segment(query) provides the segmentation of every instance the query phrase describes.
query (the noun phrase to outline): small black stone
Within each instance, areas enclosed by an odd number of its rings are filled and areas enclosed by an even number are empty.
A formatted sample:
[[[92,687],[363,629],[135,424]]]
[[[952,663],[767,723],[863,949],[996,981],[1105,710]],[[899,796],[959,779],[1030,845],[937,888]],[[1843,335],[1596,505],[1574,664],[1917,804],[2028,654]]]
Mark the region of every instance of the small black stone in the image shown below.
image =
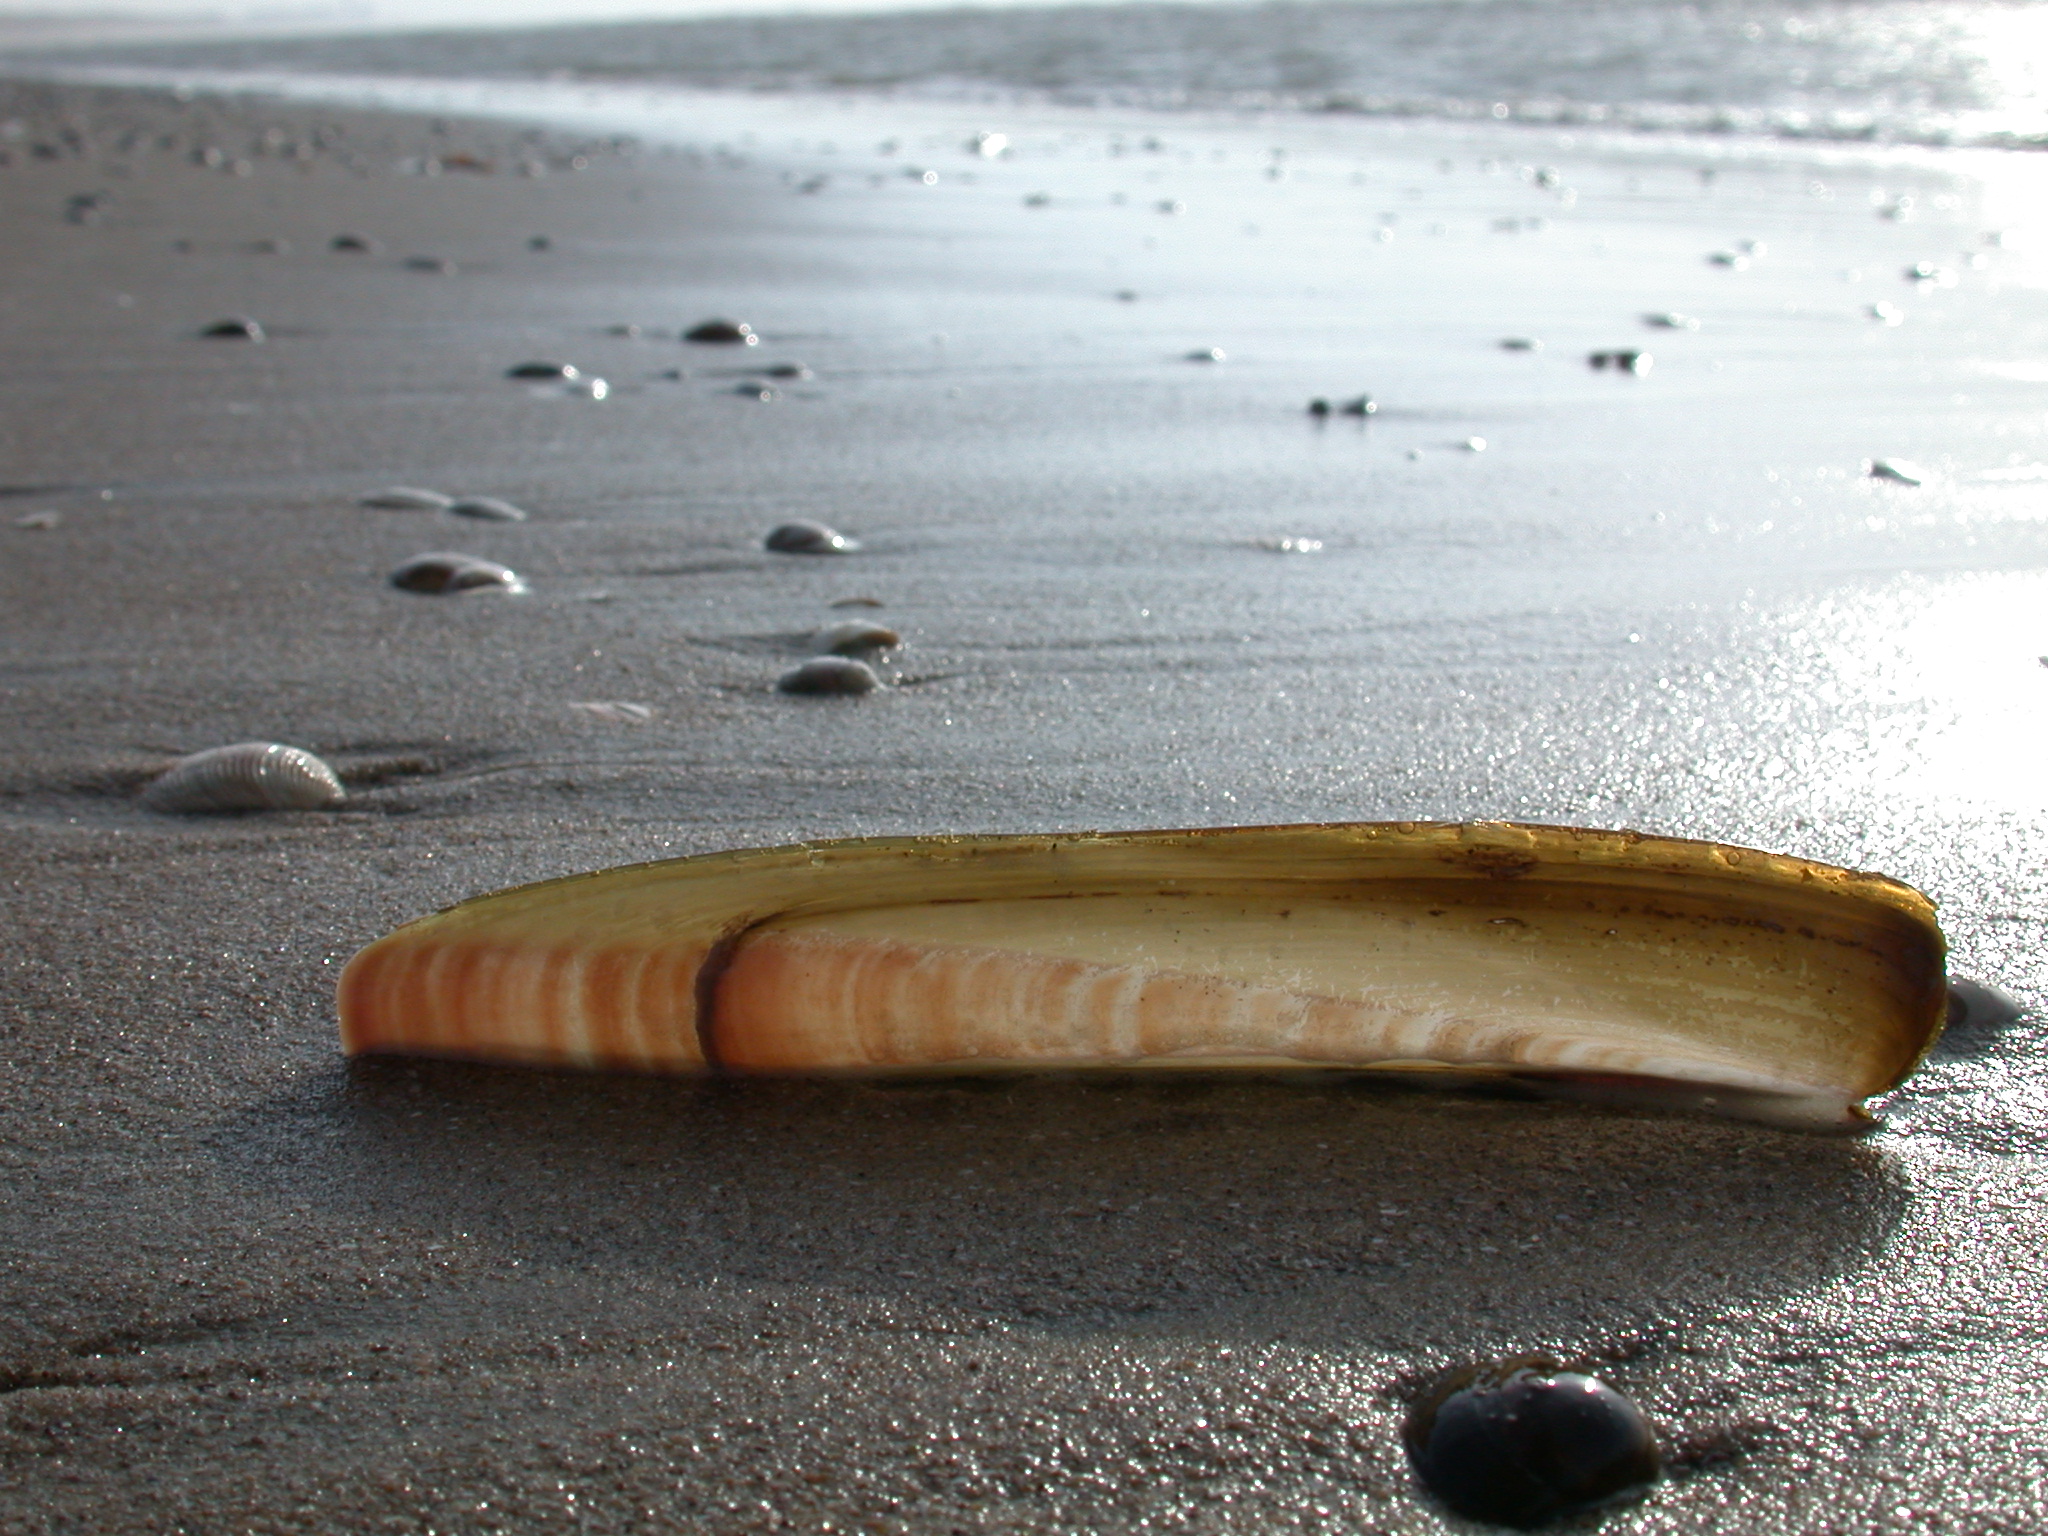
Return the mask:
[[[371,237],[351,232],[345,232],[335,236],[330,242],[330,248],[334,251],[367,254],[376,254],[381,251],[381,244]]]
[[[1605,1383],[1537,1356],[1461,1368],[1437,1384],[1411,1411],[1402,1432],[1418,1477],[1441,1502],[1463,1516],[1521,1529],[1539,1527],[1564,1516],[1633,1497],[1656,1482],[1662,1470],[1653,1428],[1635,1404]]]
[[[1377,413],[1379,407],[1370,395],[1363,395],[1345,403],[1342,408],[1343,414],[1350,416],[1367,417]]]
[[[1309,415],[1320,418],[1324,418],[1331,414],[1332,407],[1327,399],[1317,397],[1310,400],[1307,408]]]
[[[856,542],[828,526],[810,520],[799,520],[776,526],[765,538],[764,545],[770,551],[793,554],[826,555],[847,553],[859,547]]]
[[[403,590],[431,594],[447,594],[489,588],[518,590],[520,585],[516,574],[502,565],[478,557],[454,553],[433,553],[413,557],[391,573],[391,585]]]
[[[202,337],[214,339],[232,339],[259,342],[265,339],[264,330],[258,322],[246,317],[230,317],[212,323],[203,328],[200,333]]]
[[[747,324],[723,319],[713,319],[702,322],[685,333],[685,340],[696,343],[734,345],[756,345],[759,339]]]
[[[515,379],[572,381],[580,377],[580,370],[573,365],[543,360],[534,360],[519,364],[507,370],[506,377]]]

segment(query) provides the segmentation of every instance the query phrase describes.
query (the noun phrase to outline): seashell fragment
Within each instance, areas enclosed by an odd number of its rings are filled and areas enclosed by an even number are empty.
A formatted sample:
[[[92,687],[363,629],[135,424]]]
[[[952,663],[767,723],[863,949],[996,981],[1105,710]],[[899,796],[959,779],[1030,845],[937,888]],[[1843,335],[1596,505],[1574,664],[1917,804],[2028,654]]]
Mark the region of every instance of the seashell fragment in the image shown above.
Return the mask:
[[[1662,1469],[1653,1427],[1634,1403],[1598,1378],[1562,1369],[1549,1359],[1530,1357],[1454,1371],[1417,1404],[1403,1425],[1403,1437],[1418,1476],[1438,1499],[1465,1518],[1525,1529],[1636,1496],[1658,1481]]]
[[[650,706],[629,701],[570,701],[567,708],[589,718],[609,723],[635,725],[647,723],[653,718],[654,711]]]
[[[811,636],[811,649],[820,654],[859,656],[898,646],[902,643],[900,634],[890,627],[865,620],[845,620],[823,627]]]
[[[777,690],[784,693],[804,695],[864,695],[882,687],[880,676],[866,662],[839,655],[818,656],[784,673],[777,681]]]
[[[1912,462],[1901,459],[1881,459],[1868,462],[1866,472],[1869,477],[1907,486],[1918,487],[1923,485],[1927,478],[1927,472]]]
[[[766,536],[764,544],[767,549],[776,552],[796,554],[825,555],[848,553],[859,548],[858,542],[820,523],[807,520],[799,520],[779,525]]]
[[[440,492],[416,487],[391,486],[358,498],[358,505],[369,509],[403,511],[441,511],[449,509],[454,503],[454,499]]]
[[[143,804],[162,813],[185,814],[247,810],[317,809],[341,803],[346,797],[342,784],[329,764],[304,749],[268,742],[247,742],[205,750],[183,758],[143,790]]]
[[[748,324],[722,319],[712,319],[700,323],[685,333],[684,340],[695,343],[752,346],[758,344],[759,339]]]
[[[524,591],[524,585],[513,571],[497,563],[461,553],[430,553],[414,557],[400,565],[390,576],[391,585],[404,590],[432,594],[443,594],[479,590]]]
[[[1498,824],[1380,823],[1060,835],[892,838],[737,851],[611,870],[486,896],[410,924],[358,954],[341,979],[341,1030],[345,1049],[656,1070],[884,1072],[1162,1068],[1357,1069],[1453,1083],[1485,1079],[1617,1091],[1807,1128],[1860,1124],[1863,1101],[1903,1080],[1939,1033],[1947,1004],[1941,935],[1926,897],[1886,878],[1750,850],[1621,832]]]
[[[210,323],[200,331],[201,337],[211,339],[229,339],[260,342],[266,339],[264,330],[260,323],[250,317],[230,317]]]
[[[543,360],[532,360],[515,365],[507,370],[506,376],[511,379],[573,381],[581,377],[581,370],[574,365]]]
[[[491,497],[471,497],[452,501],[444,509],[452,514],[482,521],[507,522],[519,522],[527,520],[529,514],[524,510],[506,501]]]
[[[14,526],[25,530],[46,531],[54,529],[62,524],[62,514],[55,509],[42,509],[18,516],[14,521]]]

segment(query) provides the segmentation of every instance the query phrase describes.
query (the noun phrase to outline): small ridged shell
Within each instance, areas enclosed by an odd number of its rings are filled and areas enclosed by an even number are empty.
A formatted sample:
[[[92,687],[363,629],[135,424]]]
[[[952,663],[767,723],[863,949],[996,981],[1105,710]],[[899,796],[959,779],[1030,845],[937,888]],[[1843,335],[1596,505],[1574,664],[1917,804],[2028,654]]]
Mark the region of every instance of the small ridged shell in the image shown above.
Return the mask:
[[[341,803],[347,796],[335,771],[318,756],[296,747],[266,742],[246,742],[205,750],[182,759],[143,790],[143,802],[152,809],[172,814],[254,810],[318,809]]]
[[[499,498],[489,497],[467,497],[452,502],[446,509],[451,514],[482,521],[519,522],[527,520],[529,514],[524,510]]]
[[[403,511],[439,511],[449,509],[454,499],[440,492],[422,488],[405,486],[390,486],[358,498],[358,505],[369,509]]]

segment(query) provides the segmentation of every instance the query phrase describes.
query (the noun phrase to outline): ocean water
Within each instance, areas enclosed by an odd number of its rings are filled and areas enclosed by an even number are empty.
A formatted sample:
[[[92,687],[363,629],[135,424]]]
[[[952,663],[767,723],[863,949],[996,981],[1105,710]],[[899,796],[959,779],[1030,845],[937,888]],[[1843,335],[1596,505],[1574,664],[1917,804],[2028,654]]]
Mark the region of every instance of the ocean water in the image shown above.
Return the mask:
[[[1000,97],[1155,108],[1254,107],[1309,112],[1599,125],[1650,132],[1717,133],[1937,145],[2048,148],[2048,4],[2033,0],[1371,0],[1304,0],[1300,3],[1027,7],[841,16],[802,15],[251,41],[126,50],[128,60],[217,68],[660,84],[783,92],[848,89],[947,99]]]

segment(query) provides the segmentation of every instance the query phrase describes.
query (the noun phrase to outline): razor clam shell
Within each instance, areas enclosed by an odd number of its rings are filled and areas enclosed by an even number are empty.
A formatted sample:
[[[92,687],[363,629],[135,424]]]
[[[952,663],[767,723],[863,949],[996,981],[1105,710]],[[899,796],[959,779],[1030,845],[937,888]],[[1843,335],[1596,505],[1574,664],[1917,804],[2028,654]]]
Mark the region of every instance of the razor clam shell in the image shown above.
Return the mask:
[[[339,1003],[345,1049],[660,1071],[887,1072],[1164,1068],[1359,1069],[1460,1081],[1491,1077],[1619,1090],[1631,1084],[1683,1087],[1702,1106],[1810,1127],[1858,1124],[1863,1101],[1903,1080],[1939,1033],[1946,1005],[1942,939],[1926,897],[1889,879],[1756,851],[1628,833],[1506,825],[1392,823],[1049,836],[880,839],[727,853],[605,871],[486,896],[411,924],[360,952],[343,974]]]
[[[180,760],[144,790],[142,800],[152,809],[165,813],[184,814],[248,810],[318,809],[344,802],[347,795],[334,769],[316,755],[296,747],[260,741],[239,743],[205,750]]]

